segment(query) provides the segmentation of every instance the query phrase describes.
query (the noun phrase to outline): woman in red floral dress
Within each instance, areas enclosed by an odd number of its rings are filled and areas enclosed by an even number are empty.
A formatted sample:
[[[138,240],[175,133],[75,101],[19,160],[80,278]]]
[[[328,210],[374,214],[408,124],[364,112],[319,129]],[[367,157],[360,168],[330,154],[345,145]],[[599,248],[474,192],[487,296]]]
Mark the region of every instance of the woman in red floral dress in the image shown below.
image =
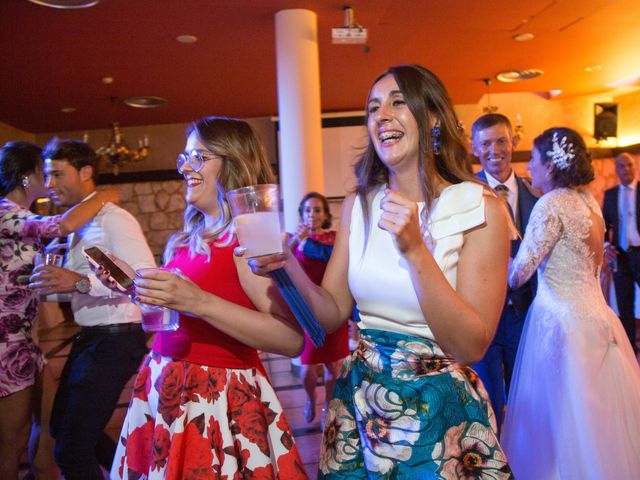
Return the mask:
[[[310,192],[304,196],[300,203],[298,210],[302,222],[290,240],[290,245],[296,257],[305,271],[316,284],[320,285],[335,242],[336,230],[330,230],[332,217],[327,200],[324,196],[316,192]],[[345,357],[349,356],[349,348],[348,344],[349,336],[348,325],[346,321],[338,330],[327,335],[323,346],[316,349],[306,332],[304,349],[300,357],[303,384],[307,397],[303,413],[306,422],[312,422],[315,417],[315,389],[318,377],[317,368],[320,363],[324,369],[325,403],[324,412],[332,395],[339,371]]]
[[[180,271],[140,271],[135,281],[137,300],[146,304],[161,305],[180,312],[180,328],[174,332],[161,332],[156,335],[152,350],[137,377],[112,469],[111,478],[139,479],[229,479],[250,478],[291,480],[307,478],[284,413],[259,359],[257,350],[296,356],[304,344],[302,333],[269,279],[256,282],[245,260],[233,256],[237,244],[225,195],[230,189],[272,181],[270,168],[259,140],[247,122],[227,118],[207,117],[189,127],[185,152],[178,157],[177,168],[187,182],[184,230],[171,236],[165,251],[165,268]]]

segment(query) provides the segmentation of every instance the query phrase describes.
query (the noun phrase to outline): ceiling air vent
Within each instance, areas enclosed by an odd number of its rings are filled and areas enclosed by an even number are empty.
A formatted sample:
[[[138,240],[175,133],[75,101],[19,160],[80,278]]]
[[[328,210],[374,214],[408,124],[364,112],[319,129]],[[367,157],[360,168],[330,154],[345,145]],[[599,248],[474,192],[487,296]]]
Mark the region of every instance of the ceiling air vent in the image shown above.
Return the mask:
[[[519,82],[536,78],[543,74],[543,70],[533,69],[528,69],[524,70],[514,70],[504,71],[497,74],[496,77],[499,81],[509,83]]]
[[[131,107],[140,108],[154,108],[162,106],[169,102],[165,99],[160,97],[150,96],[138,96],[134,97],[130,97],[124,100],[125,104]]]
[[[98,4],[102,0],[28,0],[31,2],[40,5],[48,7],[63,9],[75,9],[86,8],[94,6]]]

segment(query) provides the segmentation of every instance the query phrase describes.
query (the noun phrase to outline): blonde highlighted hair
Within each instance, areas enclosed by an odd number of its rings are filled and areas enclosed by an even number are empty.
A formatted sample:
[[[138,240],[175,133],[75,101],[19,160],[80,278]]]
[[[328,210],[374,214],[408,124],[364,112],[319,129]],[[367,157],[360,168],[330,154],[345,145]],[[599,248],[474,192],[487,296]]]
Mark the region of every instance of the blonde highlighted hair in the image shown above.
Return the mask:
[[[231,230],[232,219],[225,195],[230,190],[256,184],[273,183],[273,174],[263,146],[252,127],[246,121],[224,117],[206,117],[193,123],[187,130],[187,137],[194,133],[208,151],[220,157],[222,162],[217,181],[219,213],[215,229],[205,229],[205,215],[190,204],[186,207],[184,215],[184,226],[182,231],[174,233],[168,241],[163,258],[165,264],[173,257],[177,248],[188,247],[191,256],[198,254],[210,256],[209,242],[215,242],[219,245],[229,245],[235,240]]]

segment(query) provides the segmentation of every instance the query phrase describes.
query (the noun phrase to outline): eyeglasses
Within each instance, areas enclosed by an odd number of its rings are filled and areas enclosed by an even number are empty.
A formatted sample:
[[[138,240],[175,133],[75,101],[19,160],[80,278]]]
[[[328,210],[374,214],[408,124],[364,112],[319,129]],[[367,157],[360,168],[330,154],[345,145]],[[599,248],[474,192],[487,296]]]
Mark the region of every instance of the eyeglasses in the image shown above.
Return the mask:
[[[197,149],[195,149],[188,153],[184,152],[178,155],[176,162],[178,173],[182,174],[184,173],[183,168],[186,162],[188,163],[191,169],[196,172],[200,171],[204,165],[204,162],[219,157],[216,155],[208,151]]]

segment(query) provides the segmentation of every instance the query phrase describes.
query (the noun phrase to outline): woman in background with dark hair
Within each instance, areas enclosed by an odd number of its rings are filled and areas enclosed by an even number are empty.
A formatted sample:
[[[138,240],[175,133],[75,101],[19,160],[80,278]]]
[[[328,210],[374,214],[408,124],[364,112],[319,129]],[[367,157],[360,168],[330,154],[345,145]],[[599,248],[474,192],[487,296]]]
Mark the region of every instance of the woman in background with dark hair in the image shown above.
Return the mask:
[[[316,192],[310,192],[304,196],[299,205],[298,211],[302,222],[298,227],[295,234],[291,237],[289,244],[303,269],[316,284],[320,285],[335,242],[336,230],[330,230],[332,217],[326,197]],[[316,348],[306,333],[304,349],[300,357],[303,384],[307,397],[303,413],[306,421],[311,422],[315,417],[315,391],[318,378],[317,366],[322,364],[324,371],[325,400],[323,410],[323,414],[331,398],[339,370],[345,357],[349,354],[348,335],[348,324],[344,323],[338,330],[327,335],[323,346]]]
[[[46,197],[47,192],[44,185],[43,161],[40,147],[27,142],[9,142],[0,149],[0,479],[18,479],[19,458],[27,448],[32,414],[39,415],[39,403],[37,391],[44,360],[42,352],[33,340],[32,331],[38,309],[39,295],[25,285],[32,270],[36,253],[43,253],[43,240],[66,235],[80,228],[94,217],[106,202],[118,201],[118,194],[112,190],[106,190],[71,209],[63,215],[51,216],[38,216],[28,210],[36,198]]]
[[[538,270],[537,293],[528,313],[514,369],[502,438],[503,446],[517,479],[527,479],[591,480],[637,478],[640,467],[640,370],[632,348],[618,317],[607,305],[599,284],[599,273],[603,258],[604,223],[600,208],[586,186],[595,178],[590,155],[580,134],[568,128],[551,128],[535,138],[529,167],[533,186],[545,192],[532,211],[523,241],[510,269],[509,284],[515,288],[527,281]]]

